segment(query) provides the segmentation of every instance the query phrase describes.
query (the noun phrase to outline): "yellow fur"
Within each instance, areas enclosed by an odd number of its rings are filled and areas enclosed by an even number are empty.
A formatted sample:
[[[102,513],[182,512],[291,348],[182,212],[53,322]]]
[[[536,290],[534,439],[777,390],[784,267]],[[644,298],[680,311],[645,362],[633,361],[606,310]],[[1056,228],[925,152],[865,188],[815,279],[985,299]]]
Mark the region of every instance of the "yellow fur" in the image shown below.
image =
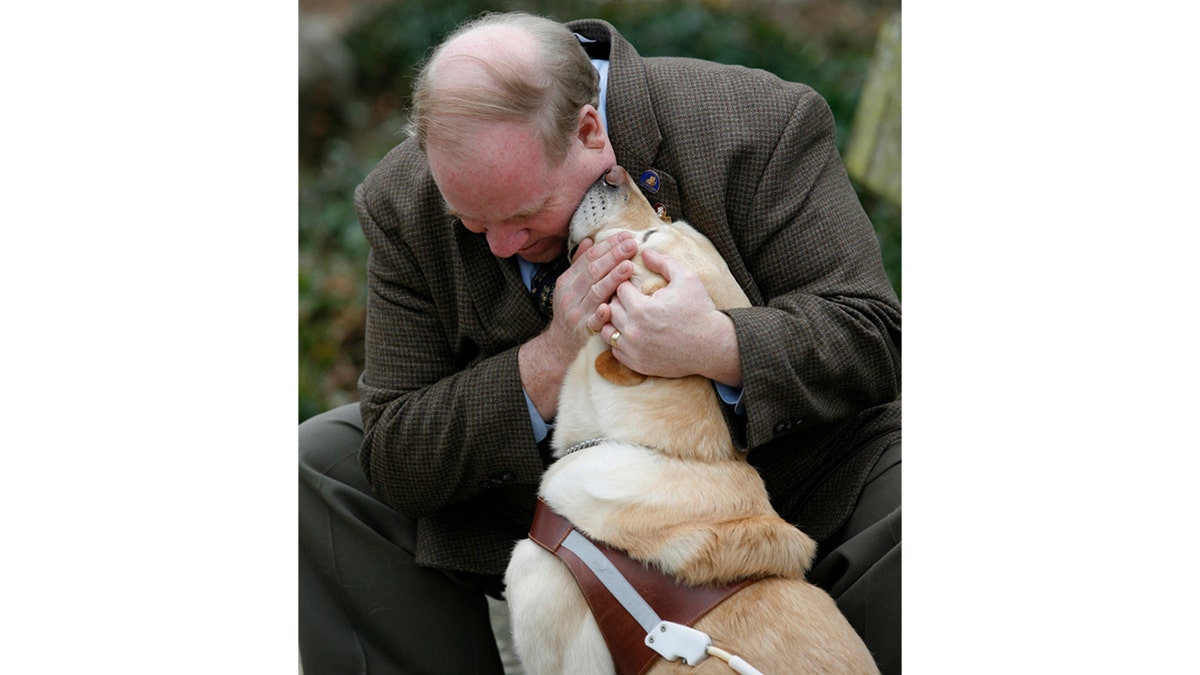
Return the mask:
[[[869,652],[827,594],[803,580],[817,550],[813,540],[775,514],[760,476],[733,445],[711,382],[698,376],[670,379],[643,376],[620,366],[600,337],[591,339],[564,378],[554,438],[556,452],[593,437],[606,441],[561,458],[546,472],[538,494],[590,538],[610,545],[691,585],[722,584],[755,577],[769,577],[724,601],[696,624],[719,647],[740,656],[763,673],[878,673]],[[527,539],[518,544],[506,575],[515,646],[529,675],[570,672],[613,673],[613,666],[597,626],[565,564]],[[749,305],[746,297],[712,244],[685,222],[663,223],[622,169],[613,185],[597,183],[585,198],[600,220],[572,219],[571,236],[575,242],[589,235],[599,242],[622,230],[638,232],[639,245],[666,253],[698,273],[719,309]],[[657,660],[649,673],[730,673],[730,668],[714,657],[692,667]],[[666,280],[644,268],[639,251],[632,281],[644,293],[654,293]]]

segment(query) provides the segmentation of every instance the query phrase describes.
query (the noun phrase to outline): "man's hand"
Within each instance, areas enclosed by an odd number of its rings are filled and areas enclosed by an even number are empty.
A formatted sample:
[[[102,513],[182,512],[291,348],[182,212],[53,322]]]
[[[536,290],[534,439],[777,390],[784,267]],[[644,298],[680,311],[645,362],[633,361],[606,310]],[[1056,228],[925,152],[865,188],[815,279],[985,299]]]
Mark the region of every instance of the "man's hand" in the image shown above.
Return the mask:
[[[583,342],[592,334],[597,332],[611,319],[609,303],[620,284],[632,277],[633,264],[626,262],[636,255],[638,248],[632,233],[620,232],[596,246],[591,239],[585,239],[579,246],[571,266],[560,278],[556,287],[554,317],[557,322],[561,316],[566,323],[566,327],[582,337],[577,348],[582,348]]]
[[[732,387],[742,387],[742,375],[735,329],[730,318],[715,307],[700,279],[693,271],[666,255],[653,250],[644,250],[642,256],[647,268],[666,278],[668,285],[647,297],[631,284],[620,284],[610,307],[611,318],[601,331],[601,337],[608,342],[618,329],[621,334],[613,351],[618,360],[635,371],[651,376],[676,377],[698,374]]]
[[[628,261],[638,252],[632,234],[620,233],[596,245],[590,238],[581,243],[572,264],[558,279],[555,286],[553,318],[546,331],[522,346],[519,352],[519,366],[523,387],[544,420],[551,420],[556,413],[559,391],[567,369],[592,333],[604,326],[611,318],[610,300],[618,287],[632,276],[633,266]]]

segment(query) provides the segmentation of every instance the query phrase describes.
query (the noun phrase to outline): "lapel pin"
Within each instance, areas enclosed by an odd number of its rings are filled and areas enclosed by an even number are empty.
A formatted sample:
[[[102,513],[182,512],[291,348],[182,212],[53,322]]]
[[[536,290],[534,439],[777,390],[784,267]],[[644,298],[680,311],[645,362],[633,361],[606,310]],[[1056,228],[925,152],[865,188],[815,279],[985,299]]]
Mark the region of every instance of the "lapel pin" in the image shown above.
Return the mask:
[[[652,194],[657,193],[660,188],[660,178],[657,172],[652,169],[647,169],[641,173],[638,181],[641,186]]]
[[[672,218],[667,214],[664,204],[658,203],[653,205],[654,210],[656,214],[663,222],[668,223],[672,223]]]

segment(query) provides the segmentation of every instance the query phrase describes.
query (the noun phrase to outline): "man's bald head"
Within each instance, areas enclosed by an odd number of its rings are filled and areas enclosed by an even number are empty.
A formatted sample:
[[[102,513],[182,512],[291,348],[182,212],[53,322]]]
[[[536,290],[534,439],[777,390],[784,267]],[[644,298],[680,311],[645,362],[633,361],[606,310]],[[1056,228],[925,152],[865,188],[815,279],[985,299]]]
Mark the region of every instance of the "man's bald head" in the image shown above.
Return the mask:
[[[598,106],[599,77],[574,35],[566,27],[551,20],[522,13],[485,14],[460,26],[436,49],[420,73],[414,86],[409,130],[424,150],[430,143],[460,154],[470,151],[458,142],[472,126],[497,122],[528,124],[535,131],[550,162],[561,161],[577,129],[580,110],[586,105]]]

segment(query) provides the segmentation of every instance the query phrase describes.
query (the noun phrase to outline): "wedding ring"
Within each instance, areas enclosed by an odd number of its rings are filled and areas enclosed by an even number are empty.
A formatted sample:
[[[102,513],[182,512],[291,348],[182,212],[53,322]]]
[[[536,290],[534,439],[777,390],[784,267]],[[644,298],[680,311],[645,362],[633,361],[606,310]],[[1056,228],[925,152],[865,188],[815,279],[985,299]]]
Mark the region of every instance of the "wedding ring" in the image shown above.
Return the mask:
[[[609,340],[610,348],[611,346],[614,350],[617,346],[617,342],[621,336],[620,330],[614,330]]]

